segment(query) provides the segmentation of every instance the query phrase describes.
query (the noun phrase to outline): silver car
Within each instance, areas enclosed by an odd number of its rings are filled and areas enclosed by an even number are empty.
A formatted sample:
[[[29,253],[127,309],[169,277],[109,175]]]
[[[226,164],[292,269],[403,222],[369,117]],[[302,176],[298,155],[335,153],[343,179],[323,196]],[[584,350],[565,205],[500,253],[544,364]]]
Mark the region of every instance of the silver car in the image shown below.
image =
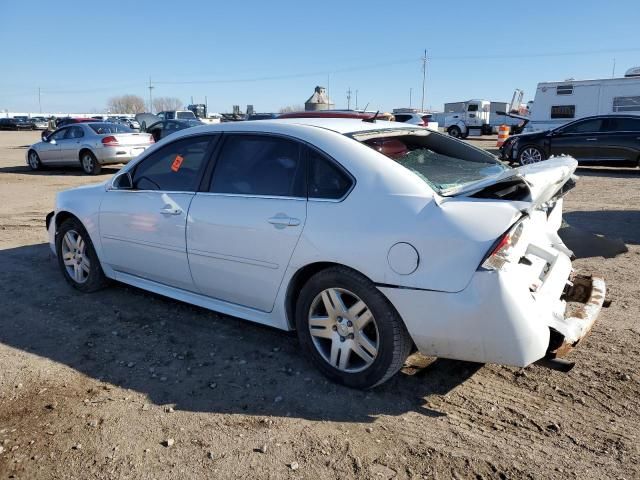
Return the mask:
[[[27,151],[26,158],[28,166],[33,170],[38,170],[44,166],[51,165],[61,166],[66,165],[81,166],[84,172],[91,175],[99,173],[102,165],[111,164],[126,163],[141,153],[154,142],[152,135],[145,133],[138,133],[121,124],[101,122],[89,122],[67,125],[57,130],[48,136],[44,136],[42,141],[32,145]]]

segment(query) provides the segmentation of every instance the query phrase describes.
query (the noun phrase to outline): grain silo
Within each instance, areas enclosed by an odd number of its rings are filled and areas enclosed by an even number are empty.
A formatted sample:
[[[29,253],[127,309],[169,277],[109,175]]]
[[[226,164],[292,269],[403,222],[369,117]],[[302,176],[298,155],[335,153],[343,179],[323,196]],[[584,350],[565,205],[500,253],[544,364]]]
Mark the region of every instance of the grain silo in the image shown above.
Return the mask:
[[[329,98],[324,87],[316,86],[313,94],[305,103],[305,111],[329,110],[334,108],[334,104]]]

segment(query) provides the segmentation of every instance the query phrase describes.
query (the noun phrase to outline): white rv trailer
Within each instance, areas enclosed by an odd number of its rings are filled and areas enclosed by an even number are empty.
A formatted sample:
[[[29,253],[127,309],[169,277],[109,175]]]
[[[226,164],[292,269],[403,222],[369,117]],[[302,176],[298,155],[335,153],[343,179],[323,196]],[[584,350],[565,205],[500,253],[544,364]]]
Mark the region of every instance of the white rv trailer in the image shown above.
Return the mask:
[[[560,82],[543,82],[538,84],[533,104],[531,108],[530,120],[524,131],[537,131],[551,129],[572,121],[592,115],[611,114],[635,114],[640,115],[640,66],[627,71],[624,77],[603,79],[583,80],[568,80]]]

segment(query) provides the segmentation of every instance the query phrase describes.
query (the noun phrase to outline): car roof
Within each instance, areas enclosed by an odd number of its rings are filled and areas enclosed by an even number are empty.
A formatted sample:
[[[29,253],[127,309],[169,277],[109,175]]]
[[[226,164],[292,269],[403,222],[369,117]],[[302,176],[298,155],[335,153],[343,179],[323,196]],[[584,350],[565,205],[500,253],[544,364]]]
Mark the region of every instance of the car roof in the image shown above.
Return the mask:
[[[228,122],[210,125],[204,125],[200,127],[194,127],[198,132],[215,131],[244,131],[251,132],[287,130],[286,126],[303,126],[320,128],[342,134],[348,134],[379,130],[399,129],[416,130],[415,126],[399,122],[391,122],[378,120],[374,122],[363,121],[359,119],[345,118],[290,118],[286,119],[257,120],[249,122]]]

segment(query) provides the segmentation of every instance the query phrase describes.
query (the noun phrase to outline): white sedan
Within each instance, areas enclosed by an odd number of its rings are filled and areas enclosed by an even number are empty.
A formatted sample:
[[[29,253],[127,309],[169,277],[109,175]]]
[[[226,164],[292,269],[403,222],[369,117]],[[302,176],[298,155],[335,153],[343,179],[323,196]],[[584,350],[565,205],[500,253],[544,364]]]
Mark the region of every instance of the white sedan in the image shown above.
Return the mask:
[[[231,123],[186,129],[152,146],[105,183],[60,192],[47,221],[50,243],[67,283],[86,293],[100,289],[111,279],[213,310],[297,333],[304,351],[325,375],[348,386],[368,389],[394,376],[415,348],[426,355],[523,367],[540,360],[552,365],[587,334],[604,302],[605,286],[603,280],[574,274],[569,251],[557,234],[562,219],[562,196],[572,187],[576,162],[568,156],[516,169],[506,167],[490,154],[448,136],[419,127],[394,122],[301,118]]]

